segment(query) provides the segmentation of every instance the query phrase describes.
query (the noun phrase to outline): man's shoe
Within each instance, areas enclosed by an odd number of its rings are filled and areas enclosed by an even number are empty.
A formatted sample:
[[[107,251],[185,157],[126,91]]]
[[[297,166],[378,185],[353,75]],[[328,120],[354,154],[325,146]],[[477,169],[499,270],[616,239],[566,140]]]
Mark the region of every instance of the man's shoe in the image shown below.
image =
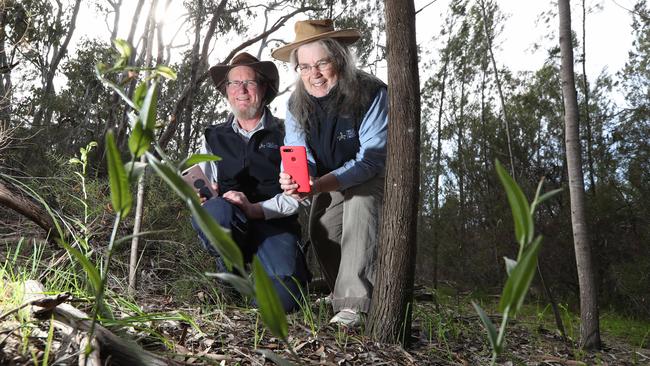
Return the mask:
[[[360,324],[360,314],[358,311],[348,308],[344,308],[339,311],[329,322],[331,324],[336,324],[348,327],[354,327]]]

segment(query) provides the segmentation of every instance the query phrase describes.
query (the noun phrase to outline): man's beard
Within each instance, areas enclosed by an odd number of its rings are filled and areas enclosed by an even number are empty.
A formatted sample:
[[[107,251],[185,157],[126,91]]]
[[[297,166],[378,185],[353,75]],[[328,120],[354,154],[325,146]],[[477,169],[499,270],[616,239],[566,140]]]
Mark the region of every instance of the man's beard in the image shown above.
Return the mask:
[[[239,120],[249,120],[254,118],[260,114],[261,116],[261,102],[249,106],[243,109],[239,109],[234,106],[228,101],[230,105],[232,111],[235,117]]]

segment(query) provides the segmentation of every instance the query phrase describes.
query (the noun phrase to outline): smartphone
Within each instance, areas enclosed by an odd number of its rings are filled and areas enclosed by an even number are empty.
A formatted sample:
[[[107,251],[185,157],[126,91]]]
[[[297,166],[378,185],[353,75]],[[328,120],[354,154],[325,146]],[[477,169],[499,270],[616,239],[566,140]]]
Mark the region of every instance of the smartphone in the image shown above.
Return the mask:
[[[309,193],[311,189],[307,163],[306,150],[304,146],[282,146],[280,149],[281,157],[284,171],[292,176],[299,186],[297,191],[301,193]]]
[[[215,192],[213,188],[209,179],[208,179],[199,165],[193,165],[193,166],[183,171],[181,174],[182,179],[188,184],[203,197],[209,199],[217,196],[217,192]]]

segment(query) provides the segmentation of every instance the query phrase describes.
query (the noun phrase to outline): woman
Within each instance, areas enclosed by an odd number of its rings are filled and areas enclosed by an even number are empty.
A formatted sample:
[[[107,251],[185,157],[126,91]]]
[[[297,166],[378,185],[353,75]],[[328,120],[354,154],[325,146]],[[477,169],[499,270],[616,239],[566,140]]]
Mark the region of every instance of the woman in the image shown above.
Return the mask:
[[[331,300],[336,314],[329,322],[350,326],[360,323],[360,314],[368,312],[374,283],[379,219],[383,194],[387,125],[387,88],[382,81],[356,68],[354,58],[347,46],[361,38],[357,29],[334,30],[332,20],[308,20],[295,23],[295,41],[271,53],[275,59],[291,63],[299,75],[294,91],[289,99],[285,124],[285,145],[299,145],[307,147],[312,187],[309,194],[297,193],[298,186],[289,174],[280,173],[280,183],[284,193],[302,199],[312,196],[309,233],[325,278],[332,291]]]

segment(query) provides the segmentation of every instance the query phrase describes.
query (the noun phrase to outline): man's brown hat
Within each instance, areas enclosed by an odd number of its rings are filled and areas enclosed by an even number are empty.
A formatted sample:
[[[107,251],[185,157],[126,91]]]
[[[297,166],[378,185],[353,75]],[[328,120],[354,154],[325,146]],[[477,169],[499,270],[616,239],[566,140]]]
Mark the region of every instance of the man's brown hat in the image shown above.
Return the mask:
[[[358,29],[352,29],[334,30],[332,19],[324,19],[322,20],[311,20],[299,21],[295,23],[295,39],[293,42],[274,50],[270,55],[276,59],[287,62],[289,61],[291,52],[302,45],[313,42],[320,39],[327,38],[332,38],[345,45],[351,44],[357,41],[361,36]]]
[[[264,100],[267,105],[274,99],[278,92],[279,84],[279,75],[278,70],[273,62],[269,61],[260,61],[255,57],[245,52],[242,52],[235,56],[231,61],[229,65],[216,65],[210,68],[209,72],[216,87],[226,96],[225,85],[227,78],[228,72],[233,68],[240,66],[247,66],[252,68],[264,76],[267,80],[268,84]]]

